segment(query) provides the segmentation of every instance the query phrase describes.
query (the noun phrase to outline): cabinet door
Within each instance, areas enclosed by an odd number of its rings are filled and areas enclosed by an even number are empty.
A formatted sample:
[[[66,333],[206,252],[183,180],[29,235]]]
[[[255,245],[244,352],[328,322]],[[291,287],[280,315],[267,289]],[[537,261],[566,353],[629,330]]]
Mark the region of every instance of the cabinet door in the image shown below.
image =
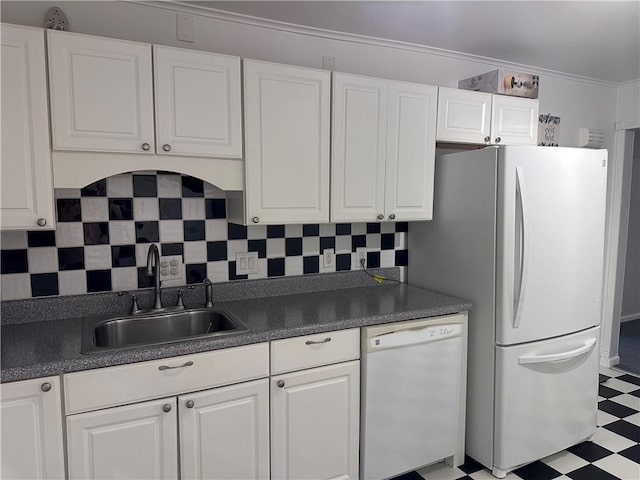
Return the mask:
[[[320,223],[329,221],[329,169],[330,73],[326,71],[248,60],[244,60],[245,120],[245,163],[246,167],[245,184],[246,220],[251,223]]]
[[[385,211],[388,220],[402,221],[413,220],[428,220],[432,219],[433,203],[435,148],[436,114],[437,110],[437,87],[432,86],[390,81],[389,92],[389,111],[388,116],[386,166]]]
[[[65,479],[63,448],[63,432],[60,384],[58,376],[1,384],[1,448],[0,477],[4,479]]]
[[[384,80],[340,73],[333,73],[333,107],[331,175],[331,221],[361,221],[374,222],[384,219],[384,199],[388,88],[389,82]]]
[[[490,133],[491,107],[492,94],[440,87],[438,97],[437,134],[437,140],[449,142],[472,143],[483,144],[491,141]]]
[[[147,44],[48,30],[50,93],[54,150],[73,150],[154,153],[153,107],[151,55],[151,45]]]
[[[271,441],[272,479],[358,479],[359,438],[359,360],[277,376],[271,378]]]
[[[156,126],[158,153],[162,153],[241,158],[242,152],[240,82],[240,57],[159,46],[154,46],[154,66]]]
[[[538,121],[538,107],[539,103],[537,99],[531,99],[505,96],[501,95],[494,95],[492,107],[492,143],[514,145],[518,144],[527,145],[537,145]]]
[[[268,378],[256,381],[185,395],[179,397],[180,421],[181,479],[269,479],[269,383]]]
[[[43,29],[2,25],[1,32],[1,145],[0,164],[1,176],[0,225],[2,229],[19,229],[54,228],[55,224],[48,117],[44,38]]]
[[[178,475],[177,457],[178,455],[176,398],[152,401],[80,414],[67,417],[68,466],[70,479],[176,479]]]

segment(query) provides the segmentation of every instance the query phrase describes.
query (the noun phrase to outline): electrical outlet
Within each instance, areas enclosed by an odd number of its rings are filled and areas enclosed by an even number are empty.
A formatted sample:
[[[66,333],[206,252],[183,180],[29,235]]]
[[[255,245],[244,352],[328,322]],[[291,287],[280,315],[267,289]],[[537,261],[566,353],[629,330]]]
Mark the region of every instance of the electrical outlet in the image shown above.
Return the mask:
[[[335,70],[335,57],[331,56],[323,56],[322,59],[322,68],[326,70]]]
[[[324,249],[323,252],[323,267],[325,268],[329,268],[334,266],[335,264],[335,250],[333,249]]]
[[[357,247],[356,250],[357,268],[366,268],[367,256],[367,251],[366,247]]]
[[[159,270],[160,274],[160,280],[163,281],[178,280],[184,278],[184,267],[181,255],[177,255],[173,256],[162,256],[160,259],[160,266]]]
[[[242,253],[236,253],[236,275],[243,275],[254,274],[258,273],[258,252],[244,252]]]
[[[177,40],[188,42],[194,42],[194,19],[193,15],[178,13],[176,15],[176,34]]]

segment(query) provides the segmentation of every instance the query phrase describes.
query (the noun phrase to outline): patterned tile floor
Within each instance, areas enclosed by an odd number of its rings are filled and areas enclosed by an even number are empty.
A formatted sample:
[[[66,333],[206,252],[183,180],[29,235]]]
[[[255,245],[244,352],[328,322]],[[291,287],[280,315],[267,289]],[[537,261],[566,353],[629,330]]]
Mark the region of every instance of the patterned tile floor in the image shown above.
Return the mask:
[[[598,428],[592,441],[582,443],[561,452],[520,468],[506,476],[506,480],[541,480],[562,479],[585,480],[640,480],[640,377],[616,370],[601,368],[598,411]],[[393,480],[468,480],[495,479],[488,470],[467,456],[465,464],[455,468],[451,468],[442,463],[397,477]]]

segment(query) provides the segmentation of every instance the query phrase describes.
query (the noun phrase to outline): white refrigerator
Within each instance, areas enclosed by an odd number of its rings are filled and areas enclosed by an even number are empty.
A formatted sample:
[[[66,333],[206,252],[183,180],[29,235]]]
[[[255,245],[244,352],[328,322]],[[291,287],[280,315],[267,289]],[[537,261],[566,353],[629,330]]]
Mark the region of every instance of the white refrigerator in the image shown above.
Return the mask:
[[[504,146],[444,155],[437,157],[433,222],[411,223],[408,236],[409,248],[408,283],[461,297],[474,302],[468,323],[468,370],[466,434],[466,452],[501,478],[512,470],[586,440],[595,432],[598,384],[598,352],[603,276],[607,150],[520,146]]]

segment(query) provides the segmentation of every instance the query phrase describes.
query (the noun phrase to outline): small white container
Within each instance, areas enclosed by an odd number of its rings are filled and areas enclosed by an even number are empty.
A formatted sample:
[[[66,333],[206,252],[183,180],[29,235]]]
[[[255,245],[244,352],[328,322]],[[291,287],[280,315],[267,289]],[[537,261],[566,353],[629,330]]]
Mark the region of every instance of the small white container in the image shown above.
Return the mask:
[[[531,98],[533,99],[538,98],[539,77],[536,75],[498,69],[496,70],[458,81],[458,88],[467,90],[480,91],[490,93]]]

